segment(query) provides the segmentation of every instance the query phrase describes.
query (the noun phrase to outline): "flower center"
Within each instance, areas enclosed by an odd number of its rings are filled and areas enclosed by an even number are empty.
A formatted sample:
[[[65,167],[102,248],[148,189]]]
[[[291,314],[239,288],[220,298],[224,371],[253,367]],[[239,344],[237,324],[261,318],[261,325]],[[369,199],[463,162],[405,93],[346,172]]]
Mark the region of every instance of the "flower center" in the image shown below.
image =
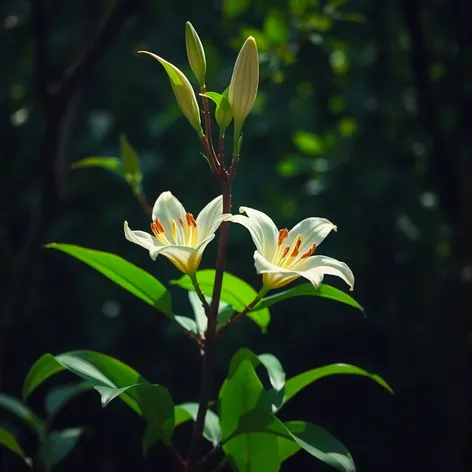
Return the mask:
[[[198,241],[198,226],[196,221],[192,214],[187,212],[185,215],[185,222],[182,218],[178,218],[178,223],[173,219],[170,220],[170,234],[166,231],[159,218],[156,218],[150,225],[152,231],[156,238],[164,245],[181,245],[195,248]]]
[[[299,233],[292,243],[292,244],[284,247],[284,242],[288,237],[288,229],[284,228],[279,231],[277,249],[272,262],[279,267],[288,268],[292,268],[299,263],[313,254],[316,248],[315,242],[307,251],[300,255],[300,249],[302,245],[302,240]]]

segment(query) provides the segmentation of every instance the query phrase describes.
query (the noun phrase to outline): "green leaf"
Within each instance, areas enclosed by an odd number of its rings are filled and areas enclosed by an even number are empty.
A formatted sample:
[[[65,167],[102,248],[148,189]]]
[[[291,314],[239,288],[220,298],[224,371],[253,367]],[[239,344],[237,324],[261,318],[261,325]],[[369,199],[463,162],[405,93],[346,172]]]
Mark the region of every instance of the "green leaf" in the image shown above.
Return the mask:
[[[241,363],[245,360],[249,360],[255,369],[261,364],[266,368],[269,378],[269,380],[273,388],[277,391],[283,389],[285,382],[286,375],[280,362],[276,357],[271,354],[262,354],[258,356],[250,350],[246,348],[240,348],[233,356],[230,362],[229,371],[229,377],[233,376]]]
[[[355,466],[351,456],[347,450],[340,442],[324,429],[315,425],[301,421],[295,421],[283,423],[271,413],[258,408],[248,412],[240,418],[238,427],[231,437],[227,439],[226,447],[241,436],[246,437],[248,433],[258,432],[273,435],[275,437],[293,441],[300,447],[316,458],[342,472],[355,472]],[[288,447],[284,448],[282,453],[284,460],[297,451],[295,445],[289,449]]]
[[[24,452],[18,443],[16,439],[10,432],[3,428],[0,428],[0,444],[2,444],[6,447],[11,451],[21,457],[26,463],[30,467],[32,467],[32,463],[30,459],[26,457]]]
[[[66,253],[74,257],[87,264],[123,288],[162,312],[172,318],[171,296],[167,288],[163,285],[149,273],[120,257],[114,254],[86,248],[70,244],[50,243],[46,247],[58,250]]]
[[[360,310],[364,313],[363,307],[349,295],[338,289],[329,285],[321,284],[319,288],[315,289],[311,283],[305,283],[296,286],[289,289],[264,298],[256,305],[253,311],[255,311],[269,307],[280,302],[294,297],[303,296],[314,296],[331,299],[351,306]]]
[[[220,443],[222,435],[218,416],[208,408],[206,415],[204,425],[203,436],[215,446]],[[198,412],[199,404],[194,402],[190,402],[181,404],[175,407],[176,426],[190,420],[196,421]]]
[[[243,359],[234,372],[230,372],[221,389],[219,395],[220,424],[223,436],[227,441],[238,428],[241,416],[261,404],[264,388],[255,371],[251,360]],[[277,455],[273,453],[277,445],[277,438],[262,434],[250,434],[234,439],[223,447],[226,455],[230,457],[231,462],[238,471],[256,470],[272,471],[277,472],[281,466]]]
[[[140,168],[140,164],[137,152],[135,150],[128,141],[125,135],[120,135],[120,144],[121,158],[124,175],[124,177],[132,189],[135,195],[140,195],[143,191],[141,186],[143,178]]]
[[[192,319],[188,317],[178,315],[174,315],[174,320],[182,327],[186,330],[198,334],[198,330],[197,323]]]
[[[40,434],[43,428],[43,424],[42,420],[35,415],[28,407],[16,399],[5,394],[0,394],[0,407],[8,411],[13,414],[18,418],[25,424],[38,434]]]
[[[205,97],[210,99],[218,106],[220,105],[222,98],[222,94],[216,93],[218,92],[212,92],[211,91],[204,93],[200,93],[200,96]]]
[[[71,400],[80,394],[93,388],[93,386],[86,382],[81,382],[74,384],[60,386],[50,390],[47,394],[45,401],[45,407],[48,414],[53,414],[58,410],[62,408]]]
[[[81,428],[71,428],[63,430],[51,432],[43,445],[42,454],[45,470],[47,472],[51,471],[53,467],[61,461],[72,451],[84,430]]]
[[[123,177],[123,172],[122,163],[119,158],[113,157],[104,157],[93,156],[89,157],[86,157],[75,162],[71,164],[71,169],[78,169],[83,168],[96,167],[103,168],[118,174]]]
[[[204,308],[201,301],[196,292],[189,291],[188,295],[191,306],[194,313],[196,328],[199,333],[205,333],[207,329],[207,319]],[[218,319],[217,328],[218,328],[227,322],[231,318],[234,313],[234,309],[224,302],[220,300],[219,304],[218,313]],[[208,304],[211,305],[211,297],[205,296],[205,298]]]
[[[54,356],[50,354],[45,354],[35,362],[26,376],[23,387],[23,397],[26,398],[40,385],[46,380],[53,375],[64,370],[68,370],[76,375],[92,384],[94,388],[101,387],[109,387],[115,389],[137,384],[144,381],[140,374],[129,366],[114,358],[105,354],[92,351],[72,351],[70,352]],[[132,395],[125,392],[121,397],[125,403],[141,416],[142,412],[137,400]]]
[[[292,398],[300,391],[312,383],[322,378],[332,375],[344,374],[351,375],[358,375],[367,377],[374,381],[387,390],[388,392],[393,394],[393,390],[386,381],[376,374],[373,374],[356,366],[347,364],[338,363],[328,365],[310,370],[291,378],[286,381],[284,391],[285,395],[281,406],[288,402]]]
[[[252,302],[258,293],[248,284],[244,281],[233,275],[225,272],[223,278],[223,283],[221,295],[221,300],[234,308],[238,312],[244,310],[247,305]],[[205,269],[197,272],[196,276],[202,291],[206,296],[212,296],[215,274],[215,270],[211,269]],[[265,332],[270,321],[270,313],[268,308],[262,308],[255,312],[250,312],[247,316],[251,319]],[[179,279],[169,282],[189,291],[195,291],[192,281],[189,276],[185,275]]]

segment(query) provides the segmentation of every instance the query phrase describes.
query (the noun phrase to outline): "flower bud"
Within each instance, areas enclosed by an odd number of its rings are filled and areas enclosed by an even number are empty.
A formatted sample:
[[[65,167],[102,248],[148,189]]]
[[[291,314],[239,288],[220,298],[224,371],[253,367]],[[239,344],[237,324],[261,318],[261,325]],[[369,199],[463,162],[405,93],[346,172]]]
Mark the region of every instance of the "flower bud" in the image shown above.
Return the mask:
[[[205,88],[206,59],[202,43],[196,31],[190,22],[186,22],[186,28],[185,35],[187,55],[190,66],[201,88]]]
[[[222,94],[220,103],[217,106],[215,112],[215,118],[220,128],[220,137],[224,137],[225,130],[230,123],[232,119],[232,113],[230,104],[228,98],[228,94],[229,92],[227,88]]]
[[[259,68],[257,46],[254,37],[250,36],[243,45],[240,51],[235,64],[229,88],[229,101],[234,121],[235,143],[238,139],[244,122],[253,107],[257,93],[259,77]]]
[[[201,123],[200,112],[194,91],[190,83],[184,74],[177,67],[160,57],[148,51],[138,51],[138,53],[143,53],[149,55],[161,63],[166,71],[170,80],[172,88],[178,104],[182,112],[192,126],[197,132],[201,138],[204,134],[201,127]]]

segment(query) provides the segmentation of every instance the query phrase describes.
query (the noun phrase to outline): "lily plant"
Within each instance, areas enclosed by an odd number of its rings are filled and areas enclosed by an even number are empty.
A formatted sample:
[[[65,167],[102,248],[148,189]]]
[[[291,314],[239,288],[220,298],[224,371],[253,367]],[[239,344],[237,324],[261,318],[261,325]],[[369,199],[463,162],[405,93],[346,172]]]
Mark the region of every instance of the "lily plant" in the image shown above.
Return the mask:
[[[144,455],[155,443],[163,443],[182,472],[194,472],[229,469],[239,472],[276,472],[284,467],[285,461],[301,450],[342,472],[355,471],[354,460],[345,446],[322,427],[307,421],[281,421],[277,415],[281,408],[302,389],[325,376],[336,374],[352,374],[367,377],[389,391],[390,387],[382,378],[359,367],[346,364],[332,364],[295,375],[288,379],[283,367],[274,354],[256,354],[245,347],[236,352],[231,360],[227,376],[218,389],[215,380],[215,357],[217,342],[240,320],[248,318],[266,332],[270,321],[270,310],[274,305],[297,296],[324,297],[362,311],[360,304],[342,290],[323,283],[324,276],[337,276],[353,290],[355,277],[347,264],[330,257],[317,254],[318,246],[337,227],[327,219],[318,217],[305,218],[291,229],[278,229],[272,219],[262,211],[245,206],[239,207],[239,214],[232,212],[232,186],[236,177],[242,144],[242,128],[250,122],[248,118],[255,101],[259,84],[259,66],[256,40],[251,36],[245,41],[236,60],[229,86],[221,93],[207,90],[205,50],[196,30],[188,23],[186,27],[186,45],[189,63],[199,85],[196,94],[190,81],[179,68],[154,53],[143,51],[164,67],[152,74],[166,73],[182,113],[197,133],[206,161],[202,160],[202,170],[208,165],[215,184],[215,197],[194,217],[169,190],[161,193],[152,207],[148,204],[142,188],[138,154],[123,137],[121,159],[110,157],[108,161],[87,158],[77,163],[76,168],[99,164],[121,174],[130,185],[141,206],[151,219],[148,231],[134,230],[124,220],[124,234],[127,240],[146,249],[159,270],[162,254],[183,274],[168,287],[152,274],[116,255],[75,245],[53,243],[47,246],[76,257],[175,322],[196,346],[195,354],[203,359],[199,400],[175,405],[168,389],[156,382],[147,382],[135,369],[108,355],[91,351],[74,351],[56,355],[46,354],[34,363],[25,379],[23,391],[24,400],[44,381],[60,371],[70,370],[99,392],[104,406],[117,397],[144,419],[143,449]],[[227,258],[230,226],[237,224],[247,229],[255,245],[254,260],[257,273],[263,275],[259,291],[240,278],[225,271]],[[195,318],[175,314],[170,290],[174,287],[188,291]],[[183,452],[174,444],[174,430],[185,421],[193,421],[188,450]],[[201,269],[203,251],[215,238],[218,230],[218,248],[214,269]],[[226,152],[225,130],[233,121],[233,140],[229,157]],[[214,102],[214,116],[219,127],[218,140],[214,142],[210,101]],[[280,291],[300,277],[309,281]],[[260,378],[261,370],[268,380],[266,388]],[[20,444],[13,449],[21,452]]]

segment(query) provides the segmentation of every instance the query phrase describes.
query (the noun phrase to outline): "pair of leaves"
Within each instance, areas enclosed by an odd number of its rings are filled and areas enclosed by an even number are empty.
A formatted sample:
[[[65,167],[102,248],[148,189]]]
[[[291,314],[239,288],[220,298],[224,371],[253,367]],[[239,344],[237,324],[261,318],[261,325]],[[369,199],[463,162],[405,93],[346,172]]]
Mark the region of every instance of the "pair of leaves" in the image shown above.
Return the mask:
[[[134,194],[138,196],[143,194],[142,185],[143,176],[140,168],[140,164],[138,155],[127,139],[125,135],[120,135],[120,158],[112,157],[107,157],[93,156],[84,158],[72,164],[73,169],[96,167],[103,168],[119,175],[125,179],[130,186]]]

